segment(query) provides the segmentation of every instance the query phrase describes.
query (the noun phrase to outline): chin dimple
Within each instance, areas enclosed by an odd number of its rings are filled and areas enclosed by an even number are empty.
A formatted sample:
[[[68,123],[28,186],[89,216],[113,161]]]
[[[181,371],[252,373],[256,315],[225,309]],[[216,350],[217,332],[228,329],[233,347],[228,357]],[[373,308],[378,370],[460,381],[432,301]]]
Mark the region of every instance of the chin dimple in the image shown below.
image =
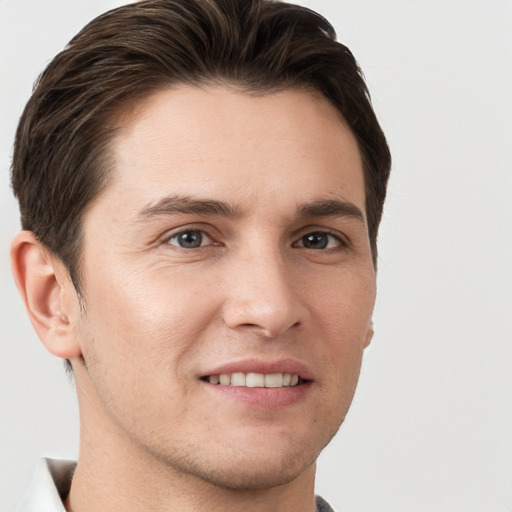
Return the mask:
[[[212,384],[238,387],[261,388],[273,388],[292,387],[300,384],[304,381],[296,374],[280,373],[269,374],[236,372],[229,374],[224,374],[208,376],[203,379]]]

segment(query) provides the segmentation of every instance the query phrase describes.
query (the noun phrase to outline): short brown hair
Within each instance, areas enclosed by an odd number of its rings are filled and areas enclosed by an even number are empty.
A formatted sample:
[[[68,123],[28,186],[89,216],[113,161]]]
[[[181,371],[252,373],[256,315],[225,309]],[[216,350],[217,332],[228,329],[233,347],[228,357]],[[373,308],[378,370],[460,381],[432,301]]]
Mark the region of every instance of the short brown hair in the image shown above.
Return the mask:
[[[17,129],[12,166],[12,186],[20,205],[22,228],[30,231],[67,266],[75,286],[79,292],[79,263],[82,235],[81,222],[85,210],[108,183],[111,167],[108,156],[109,143],[115,131],[115,121],[126,103],[177,83],[194,85],[214,83],[227,83],[243,90],[264,94],[287,88],[304,87],[319,91],[342,113],[357,139],[364,163],[367,220],[374,263],[377,257],[376,239],[385,197],[391,162],[389,149],[370,102],[369,94],[357,62],[347,47],[337,42],[334,29],[323,17],[306,8],[273,0],[145,0],[112,10],[91,21],[48,66],[38,79]]]

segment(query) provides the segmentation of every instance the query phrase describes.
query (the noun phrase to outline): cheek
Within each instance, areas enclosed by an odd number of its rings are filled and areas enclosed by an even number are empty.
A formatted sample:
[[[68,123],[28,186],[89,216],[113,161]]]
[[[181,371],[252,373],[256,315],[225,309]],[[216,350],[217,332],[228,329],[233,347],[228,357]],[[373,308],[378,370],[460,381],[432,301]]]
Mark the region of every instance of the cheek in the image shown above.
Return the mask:
[[[329,279],[324,280],[324,285],[317,289],[311,289],[309,295],[311,299],[310,304],[314,311],[315,316],[320,319],[327,332],[327,339],[335,341],[336,339],[343,340],[358,349],[358,341],[364,341],[370,325],[376,294],[376,288],[373,270],[358,273],[352,272],[340,273]]]
[[[184,413],[184,403],[175,397],[187,396],[187,372],[197,347],[194,341],[210,317],[205,305],[195,301],[195,307],[180,297],[180,291],[167,285],[161,278],[153,280],[132,274],[131,278],[110,281],[107,294],[99,279],[87,287],[86,310],[80,331],[84,359],[87,365],[89,378],[102,409],[110,416],[129,428],[132,421],[142,417],[152,418],[151,425],[156,425],[163,414],[162,424],[166,424],[168,409],[179,415]]]
[[[165,272],[132,272],[128,275],[118,272],[107,272],[97,273],[86,289],[86,323],[88,341],[83,348],[84,358],[90,357],[107,367],[112,375],[124,380],[129,373],[133,372],[140,378],[163,380],[182,371],[197,349],[195,342],[211,321],[216,309],[214,298],[206,295],[204,287],[201,294],[194,290],[195,282],[169,271]]]
[[[97,275],[91,282],[86,291],[91,300],[87,300],[87,309],[90,314],[98,319],[102,328],[119,330],[119,332],[128,332],[129,336],[143,333],[164,334],[182,329],[184,325],[189,325],[188,319],[194,311],[199,316],[206,313],[198,302],[199,295],[195,289],[197,285],[196,281],[188,279],[175,269],[168,268],[161,271],[153,269],[138,270],[133,268],[125,272],[121,268],[108,271]],[[193,302],[197,307],[191,308]]]
[[[324,288],[323,292],[316,295],[314,315],[316,319],[316,328],[321,333],[324,341],[323,352],[324,364],[332,378],[334,382],[330,382],[331,388],[337,397],[349,404],[356,386],[359,375],[363,353],[367,344],[368,334],[371,329],[371,320],[375,299],[375,282],[371,272],[357,276],[356,274],[331,280],[329,286]]]

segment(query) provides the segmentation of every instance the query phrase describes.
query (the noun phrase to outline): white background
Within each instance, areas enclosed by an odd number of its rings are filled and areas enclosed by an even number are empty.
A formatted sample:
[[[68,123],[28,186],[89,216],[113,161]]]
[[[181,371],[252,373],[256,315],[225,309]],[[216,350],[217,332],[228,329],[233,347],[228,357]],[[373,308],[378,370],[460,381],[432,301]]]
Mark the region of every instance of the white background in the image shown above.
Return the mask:
[[[393,173],[380,239],[379,294],[375,315],[376,337],[367,352],[354,405],[337,438],[320,458],[317,489],[340,511],[417,512],[512,512],[512,1],[506,0],[312,0],[302,2],[326,15],[335,24],[340,40],[351,48],[365,71],[378,115],[387,134],[394,158]],[[18,226],[18,212],[8,186],[8,167],[15,126],[38,72],[90,18],[123,2],[100,0],[76,1],[0,0],[0,400],[0,512],[13,510],[29,480],[36,459],[41,456],[72,458],[77,457],[78,421],[73,387],[67,382],[60,362],[47,354],[33,332],[9,274],[8,245]]]

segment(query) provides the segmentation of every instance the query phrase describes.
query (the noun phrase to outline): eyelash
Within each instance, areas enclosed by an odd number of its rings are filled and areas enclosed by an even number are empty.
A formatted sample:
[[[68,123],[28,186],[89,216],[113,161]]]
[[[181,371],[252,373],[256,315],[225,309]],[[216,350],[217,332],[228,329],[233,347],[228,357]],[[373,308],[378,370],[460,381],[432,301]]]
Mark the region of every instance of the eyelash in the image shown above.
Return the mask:
[[[335,249],[340,247],[345,249],[349,245],[346,240],[345,240],[337,234],[327,230],[318,229],[310,231],[300,236],[298,240],[294,242],[293,247],[300,247],[315,251]],[[208,232],[203,229],[197,228],[188,228],[166,237],[165,242],[178,248],[187,251],[195,249],[198,249],[212,245],[221,245],[215,243],[213,237],[208,234]],[[320,237],[328,236],[330,240],[327,241],[326,247],[316,248],[308,247],[304,244],[306,237],[315,237],[313,236]],[[193,234],[199,235],[199,243],[201,244],[196,247],[184,247],[178,243],[178,237]],[[206,237],[210,242],[203,246],[204,237]],[[329,247],[333,240],[335,241],[336,245],[335,247]],[[171,240],[176,240],[177,243],[172,243]],[[193,239],[190,243],[194,243]]]

